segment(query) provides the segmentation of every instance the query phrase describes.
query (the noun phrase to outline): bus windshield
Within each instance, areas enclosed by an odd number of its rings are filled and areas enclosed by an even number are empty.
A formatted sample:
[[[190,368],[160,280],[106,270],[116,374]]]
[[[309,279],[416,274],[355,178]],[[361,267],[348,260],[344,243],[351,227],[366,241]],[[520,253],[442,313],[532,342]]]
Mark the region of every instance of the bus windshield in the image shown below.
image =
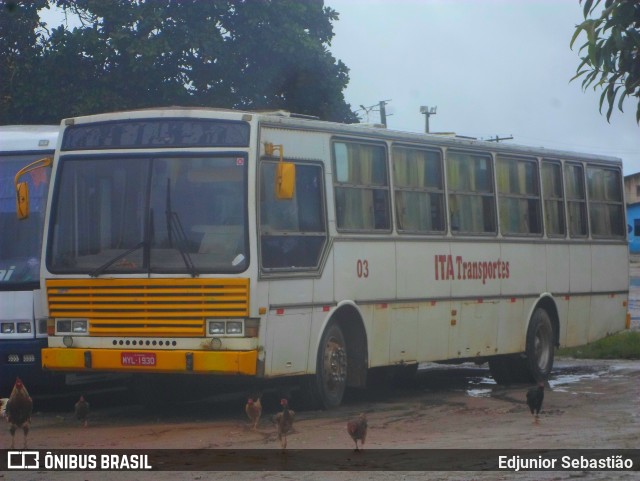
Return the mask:
[[[247,163],[245,154],[200,156],[104,156],[88,158],[72,155],[60,157],[60,167],[52,204],[51,227],[47,264],[51,272],[88,274],[96,277],[105,273],[168,273],[196,275],[207,273],[231,273],[244,271],[248,265],[247,204]]]
[[[0,154],[0,231],[2,235],[0,239],[0,290],[30,290],[38,287],[39,283],[40,252],[42,243],[42,231],[50,169],[44,168],[33,170],[21,178],[28,183],[30,195],[30,214],[28,218],[22,221],[18,220],[16,213],[16,198],[14,184],[14,177],[19,170],[28,164],[43,157],[42,151],[26,154]]]

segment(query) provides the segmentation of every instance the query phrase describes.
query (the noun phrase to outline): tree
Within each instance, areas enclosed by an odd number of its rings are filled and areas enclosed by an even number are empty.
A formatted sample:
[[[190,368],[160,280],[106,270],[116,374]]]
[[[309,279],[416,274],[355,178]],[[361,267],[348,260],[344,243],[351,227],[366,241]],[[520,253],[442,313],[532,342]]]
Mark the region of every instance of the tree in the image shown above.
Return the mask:
[[[23,86],[30,83],[35,70],[37,61],[42,52],[43,26],[39,19],[38,10],[46,6],[47,0],[26,1],[0,0],[0,80],[0,124],[10,124],[15,112],[23,111],[28,107],[29,101]],[[18,120],[22,117],[17,115]]]
[[[583,90],[592,85],[594,89],[604,88],[600,99],[600,113],[606,99],[608,106],[606,117],[609,122],[616,100],[618,96],[617,108],[622,112],[624,100],[628,97],[638,97],[636,119],[640,124],[640,2],[633,0],[605,0],[602,12],[599,16],[592,18],[602,0],[584,0],[583,11],[585,20],[577,26],[570,44],[571,48],[578,37],[583,31],[588,39],[580,48],[580,52],[584,54],[572,80],[584,76],[582,83]]]
[[[337,12],[323,5],[323,0],[153,0],[48,0],[81,20],[81,25],[71,29],[61,26],[51,31],[38,58],[39,77],[45,81],[40,87],[32,86],[30,112],[29,122],[55,122],[64,117],[127,109],[179,105],[251,109],[284,109],[335,121],[356,122],[357,118],[345,101],[343,92],[349,80],[347,67],[332,56],[328,49],[333,35],[332,22],[338,18]]]

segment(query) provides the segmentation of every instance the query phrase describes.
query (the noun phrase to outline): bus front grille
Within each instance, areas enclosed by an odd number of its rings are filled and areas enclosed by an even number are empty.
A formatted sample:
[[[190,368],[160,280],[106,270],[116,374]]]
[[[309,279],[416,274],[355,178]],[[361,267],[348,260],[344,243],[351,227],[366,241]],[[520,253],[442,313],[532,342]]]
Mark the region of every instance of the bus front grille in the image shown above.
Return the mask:
[[[100,336],[127,335],[182,336],[204,336],[207,318],[247,317],[249,313],[249,279],[133,279],[46,279],[46,289],[50,318],[85,318],[89,320],[89,334]]]

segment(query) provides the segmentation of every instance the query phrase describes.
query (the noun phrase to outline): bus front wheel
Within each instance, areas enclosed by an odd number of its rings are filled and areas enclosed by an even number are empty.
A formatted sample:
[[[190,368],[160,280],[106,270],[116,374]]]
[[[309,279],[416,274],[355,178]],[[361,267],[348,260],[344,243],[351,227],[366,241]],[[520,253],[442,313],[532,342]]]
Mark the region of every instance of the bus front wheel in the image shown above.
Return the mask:
[[[345,391],[347,379],[347,347],[343,333],[340,327],[336,322],[332,322],[325,330],[322,336],[317,355],[316,374],[311,378],[309,387],[313,402],[318,407],[324,409],[331,409],[337,407],[341,404]]]

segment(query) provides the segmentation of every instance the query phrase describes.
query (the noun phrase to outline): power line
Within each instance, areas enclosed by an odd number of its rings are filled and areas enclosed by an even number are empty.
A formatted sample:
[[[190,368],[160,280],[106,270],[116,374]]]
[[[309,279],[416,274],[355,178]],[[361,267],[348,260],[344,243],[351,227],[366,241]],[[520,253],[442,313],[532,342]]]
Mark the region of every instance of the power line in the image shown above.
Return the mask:
[[[366,120],[368,124],[369,120],[369,114],[372,112],[380,112],[380,123],[386,127],[387,127],[387,117],[393,114],[386,114],[386,105],[392,100],[390,99],[380,101],[376,104],[367,107],[361,104],[359,109],[354,112],[364,111],[366,115]]]
[[[495,142],[497,143],[503,140],[511,140],[515,138],[511,135],[508,137],[500,137],[497,135],[496,134],[495,138],[481,139],[483,140],[491,142]]]

